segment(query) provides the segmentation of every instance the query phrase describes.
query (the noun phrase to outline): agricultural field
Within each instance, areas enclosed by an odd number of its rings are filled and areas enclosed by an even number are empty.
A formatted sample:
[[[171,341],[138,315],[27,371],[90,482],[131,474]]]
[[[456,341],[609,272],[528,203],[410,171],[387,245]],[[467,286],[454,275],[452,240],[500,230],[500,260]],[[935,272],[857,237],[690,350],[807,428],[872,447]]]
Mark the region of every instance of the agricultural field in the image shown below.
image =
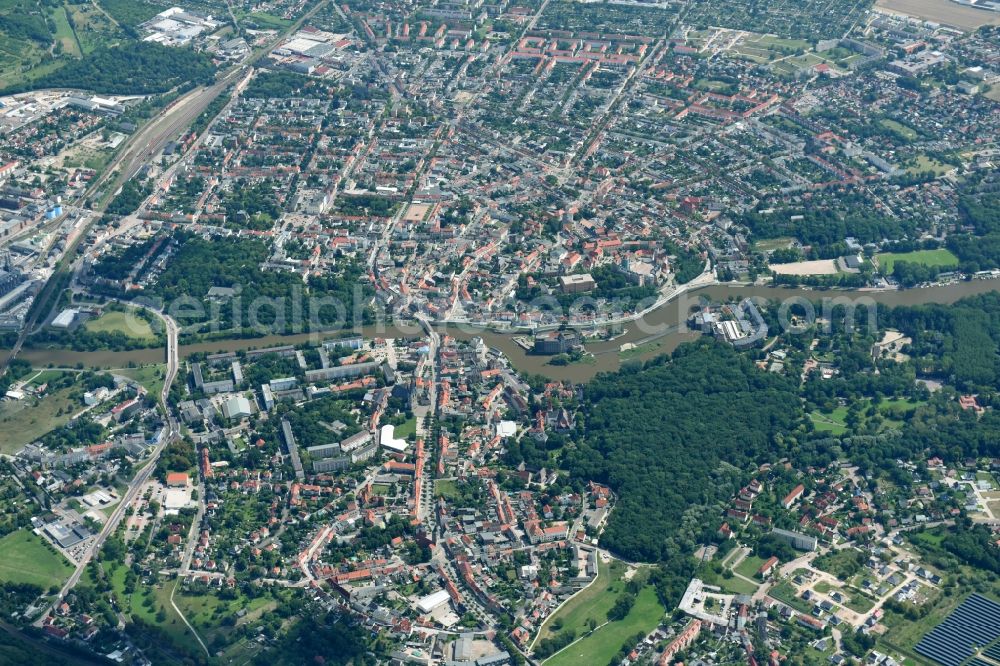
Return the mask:
[[[876,257],[883,274],[892,274],[893,266],[896,261],[905,261],[935,267],[947,267],[958,266],[959,260],[950,250],[943,248],[931,250],[921,250],[904,253],[879,253]]]
[[[0,560],[0,581],[7,582],[35,584],[46,589],[54,585],[59,586],[72,572],[72,568],[67,560],[39,537],[25,528],[11,533],[0,539],[0,551],[4,556]]]

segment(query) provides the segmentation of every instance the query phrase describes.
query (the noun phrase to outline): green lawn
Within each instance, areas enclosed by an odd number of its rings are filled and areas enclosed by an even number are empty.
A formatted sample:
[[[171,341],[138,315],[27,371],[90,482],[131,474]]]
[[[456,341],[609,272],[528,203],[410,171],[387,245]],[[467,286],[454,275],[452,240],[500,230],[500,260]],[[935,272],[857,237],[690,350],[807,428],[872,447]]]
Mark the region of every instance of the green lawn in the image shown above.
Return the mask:
[[[622,577],[628,566],[619,560],[612,560],[609,564],[598,559],[598,579],[585,589],[574,596],[555,613],[547,619],[540,630],[537,642],[562,631],[573,630],[578,637],[590,630],[588,624],[591,619],[602,625],[607,619],[607,613],[625,592],[625,582]],[[561,621],[561,629],[555,630],[551,627]]]
[[[61,377],[65,371],[52,369],[42,369],[31,375],[27,385],[38,387],[47,384]]]
[[[937,175],[941,175],[955,168],[950,165],[946,164],[922,154],[915,158],[915,164],[907,169],[907,173],[920,173],[930,171]]]
[[[828,432],[834,435],[840,435],[847,431],[845,420],[847,413],[847,407],[840,407],[833,410],[832,414],[826,414],[820,411],[813,411],[809,416],[816,430],[820,432]]]
[[[131,338],[143,340],[155,340],[155,335],[149,322],[143,318],[131,313],[116,311],[108,311],[97,318],[86,322],[83,327],[90,332],[120,333]]]
[[[738,577],[726,578],[720,576],[716,584],[727,592],[734,594],[742,594],[751,595],[756,592],[759,586],[748,581]]]
[[[23,529],[11,533],[0,539],[0,552],[3,556],[0,560],[0,580],[5,582],[30,583],[47,589],[52,586],[60,586],[74,570],[68,561],[40,538],[27,529]]]
[[[712,568],[711,563],[706,562],[697,569],[695,576],[699,578],[707,585],[718,587],[729,593],[736,594],[752,594],[758,589],[759,585],[755,583],[736,576],[731,576],[728,578],[718,573]]]
[[[871,610],[875,602],[867,597],[858,592],[851,592],[845,604],[844,605],[851,610],[860,613],[866,613]]]
[[[436,480],[434,487],[435,496],[440,496],[449,499],[455,499],[461,497],[461,493],[458,488],[455,480],[443,479],[441,480]]]
[[[898,399],[884,399],[878,405],[878,409],[881,413],[904,412],[908,412],[922,405],[926,404],[926,401],[913,400],[908,398],[902,398]]]
[[[992,490],[997,490],[997,482],[994,476],[990,472],[984,471],[977,471],[976,476],[977,481],[986,481],[990,486]]]
[[[625,360],[645,355],[654,353],[662,346],[662,342],[658,341],[653,341],[644,343],[626,350],[619,352],[619,357],[621,360]]]
[[[879,121],[879,124],[888,131],[903,140],[908,142],[917,139],[919,135],[914,129],[904,124],[892,119],[884,118]]]
[[[764,563],[764,559],[754,555],[750,555],[745,559],[735,568],[735,572],[753,580],[757,579],[757,572]]]
[[[787,579],[774,586],[768,591],[768,595],[803,613],[807,613],[811,612],[811,606],[809,603],[795,595],[795,588]]]
[[[948,267],[957,266],[959,262],[958,258],[945,247],[932,250],[921,250],[904,253],[879,253],[877,257],[882,273],[888,275],[892,273],[895,261],[906,261],[934,267]]]
[[[413,417],[403,423],[395,426],[394,435],[395,437],[403,439],[408,439],[413,436],[415,436],[416,430],[416,418]]]
[[[831,574],[841,580],[845,580],[862,571],[864,558],[858,550],[851,549],[832,550],[826,554],[816,558],[813,562],[813,567]]]
[[[247,14],[240,18],[241,22],[245,20],[254,22],[263,29],[279,29],[287,27],[291,25],[292,21],[270,14],[263,12],[256,12]]]
[[[623,620],[607,624],[581,640],[571,645],[544,662],[545,666],[580,666],[580,664],[604,664],[609,662],[625,643],[630,641],[638,632],[645,634],[654,629],[663,619],[665,612],[652,586],[646,586],[640,591],[630,612]]]
[[[757,251],[764,252],[769,252],[774,250],[791,248],[795,244],[795,239],[791,237],[783,237],[779,238],[758,240],[754,243],[754,247]]]
[[[137,382],[145,388],[149,394],[158,398],[162,389],[164,381],[164,372],[166,368],[166,364],[156,364],[130,368],[115,369],[111,372],[114,374],[124,376]]]

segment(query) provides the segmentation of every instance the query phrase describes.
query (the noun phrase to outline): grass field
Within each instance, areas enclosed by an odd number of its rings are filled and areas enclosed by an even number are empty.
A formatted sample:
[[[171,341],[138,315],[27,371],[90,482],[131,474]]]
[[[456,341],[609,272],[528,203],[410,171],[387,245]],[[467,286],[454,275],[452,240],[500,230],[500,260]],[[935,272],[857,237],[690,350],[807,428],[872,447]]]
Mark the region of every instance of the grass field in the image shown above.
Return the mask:
[[[578,666],[582,664],[604,664],[609,662],[620,649],[638,633],[647,633],[655,628],[663,619],[665,612],[652,586],[647,586],[641,590],[632,609],[623,620],[607,624],[581,640],[571,645],[544,662],[545,666]]]
[[[879,121],[879,125],[902,140],[909,142],[917,139],[919,135],[914,129],[893,119],[884,118]]]
[[[763,559],[754,555],[749,555],[735,568],[735,572],[743,576],[752,580],[757,579],[757,572],[764,563]]]
[[[936,267],[948,267],[957,266],[959,262],[958,258],[945,247],[932,250],[920,250],[903,253],[881,253],[876,256],[882,273],[887,275],[892,273],[895,261],[906,261]]]
[[[759,586],[748,581],[738,577],[726,578],[720,576],[716,584],[727,592],[734,594],[742,594],[751,595],[756,592]]]
[[[25,445],[69,421],[74,411],[82,408],[83,404],[69,398],[75,387],[68,387],[45,395],[40,399],[33,397],[27,397],[21,400],[0,402],[0,427],[6,434],[0,440],[0,453],[10,454],[19,450]]]
[[[454,480],[447,479],[435,480],[434,487],[435,496],[440,496],[449,499],[459,498],[462,495],[458,489],[457,484]]]
[[[142,318],[131,313],[116,311],[109,311],[97,318],[86,322],[83,327],[90,332],[97,333],[101,332],[110,333],[118,332],[135,339],[155,341],[155,335],[149,322]]]
[[[619,351],[619,357],[621,360],[625,360],[655,353],[662,346],[662,342],[658,341],[652,341],[635,346],[624,351]]]
[[[416,430],[416,418],[413,417],[402,424],[395,426],[394,435],[396,438],[408,439],[412,436],[415,436]]]
[[[65,7],[57,7],[53,12],[52,16],[56,29],[55,36],[56,40],[61,47],[63,53],[76,57],[78,57],[82,55],[73,29],[68,20]]]
[[[145,388],[153,396],[159,396],[163,386],[164,378],[165,364],[156,364],[154,365],[147,365],[134,368],[124,368],[112,370],[113,374],[124,376],[129,378],[137,382]]]
[[[874,605],[874,601],[858,592],[852,592],[844,605],[851,610],[860,613],[866,613],[871,610]]]
[[[843,434],[847,429],[845,421],[847,411],[847,407],[840,407],[833,410],[832,414],[826,414],[817,410],[808,415],[813,423],[815,429],[820,432],[828,432],[835,435]]]
[[[768,591],[768,595],[803,613],[809,613],[811,610],[811,605],[807,602],[795,595],[795,588],[787,579],[774,586]]]
[[[563,626],[559,631],[573,629],[578,637],[589,630],[588,621],[593,618],[599,624],[606,621],[606,614],[625,591],[625,583],[621,579],[627,567],[620,560],[613,560],[609,563],[601,561],[598,557],[598,577],[590,586],[578,593],[561,607],[557,612],[550,616],[542,626],[537,640],[545,639],[558,632],[552,629],[553,624],[560,620]]]
[[[56,380],[64,374],[64,371],[55,369],[43,369],[31,374],[27,384],[29,386],[38,387]]]
[[[239,22],[248,21],[255,23],[262,29],[279,29],[287,27],[291,25],[292,21],[270,14],[263,12],[255,12],[245,14],[239,17]]]
[[[786,249],[791,247],[795,244],[795,239],[790,237],[783,237],[781,238],[767,239],[759,240],[754,243],[755,250],[762,252],[768,252],[780,249]]]
[[[63,556],[53,551],[42,539],[25,528],[11,533],[0,539],[0,552],[3,556],[0,560],[0,581],[35,584],[46,589],[54,585],[59,586],[69,577],[73,569]]]
[[[953,169],[951,165],[940,162],[925,155],[918,155],[915,159],[915,164],[907,169],[907,173],[921,173],[927,171],[931,171],[937,175],[941,175]]]

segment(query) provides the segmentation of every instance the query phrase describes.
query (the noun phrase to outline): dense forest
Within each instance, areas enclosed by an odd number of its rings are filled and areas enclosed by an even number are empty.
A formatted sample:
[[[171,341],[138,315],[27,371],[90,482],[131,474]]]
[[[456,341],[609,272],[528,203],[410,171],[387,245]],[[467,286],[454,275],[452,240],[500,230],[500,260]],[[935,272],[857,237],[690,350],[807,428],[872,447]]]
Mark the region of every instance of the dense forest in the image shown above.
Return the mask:
[[[950,306],[934,304],[892,309],[885,314],[889,326],[897,328],[913,339],[911,354],[916,360],[924,374],[941,378],[964,391],[996,390],[1000,367],[1000,294],[993,292],[964,299]]]
[[[786,448],[786,438],[799,424],[802,413],[794,380],[757,370],[749,358],[712,341],[681,346],[672,356],[655,358],[642,369],[624,369],[617,373],[600,375],[587,386],[582,413],[587,415],[583,442],[567,454],[566,465],[578,477],[608,483],[620,495],[601,542],[626,559],[650,561],[667,560],[691,551],[696,543],[714,535],[722,503],[738,488],[744,474],[759,463],[776,459]]]
[[[947,246],[960,260],[960,270],[968,273],[1000,267],[1000,193],[996,192],[997,182],[973,178],[961,186],[962,192],[958,201],[958,214],[964,226],[971,229],[975,233],[958,233],[950,234],[947,239]]]
[[[117,47],[101,47],[79,60],[70,62],[52,72],[34,80],[30,83],[6,89],[7,94],[27,89],[56,88],[77,88],[104,94],[147,94],[164,92],[180,85],[194,85],[210,83],[214,79],[215,67],[206,55],[186,49],[166,47],[155,43],[139,42]]]

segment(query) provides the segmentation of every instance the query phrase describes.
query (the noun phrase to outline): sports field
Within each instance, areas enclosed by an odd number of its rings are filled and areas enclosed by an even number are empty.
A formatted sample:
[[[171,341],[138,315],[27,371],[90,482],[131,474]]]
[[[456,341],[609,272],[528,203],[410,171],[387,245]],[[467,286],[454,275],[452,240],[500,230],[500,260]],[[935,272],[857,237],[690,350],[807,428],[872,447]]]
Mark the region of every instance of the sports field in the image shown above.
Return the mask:
[[[922,264],[927,266],[944,267],[958,266],[959,260],[955,255],[945,248],[930,250],[921,250],[903,253],[883,253],[876,255],[883,274],[888,275],[892,273],[894,262],[903,261]]]

